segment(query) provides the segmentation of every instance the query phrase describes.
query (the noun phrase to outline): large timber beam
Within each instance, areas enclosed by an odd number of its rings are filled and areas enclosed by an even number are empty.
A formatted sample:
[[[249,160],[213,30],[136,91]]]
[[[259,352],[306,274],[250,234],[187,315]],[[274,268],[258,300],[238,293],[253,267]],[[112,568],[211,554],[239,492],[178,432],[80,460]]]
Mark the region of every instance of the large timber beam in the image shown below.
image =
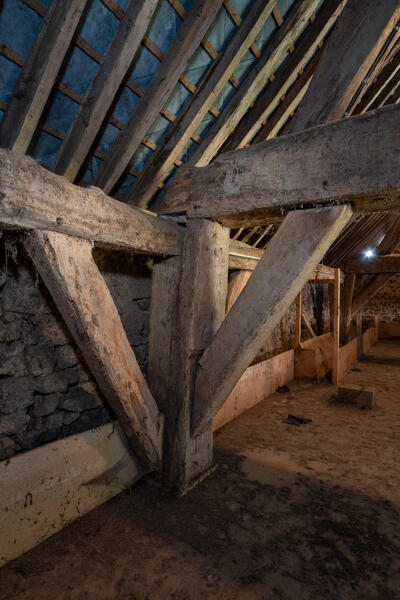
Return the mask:
[[[296,2],[289,15],[273,39],[263,51],[262,55],[241,84],[240,88],[232,98],[222,114],[214,124],[188,162],[192,166],[203,166],[208,165],[249,108],[250,104],[260,93],[268,82],[268,78],[272,76],[279,66],[317,8],[319,0],[305,0],[301,2]]]
[[[193,411],[192,430],[195,434],[206,428],[224,402],[238,380],[249,365],[305,284],[324,254],[351,216],[350,206],[338,206],[290,213],[269,244],[262,259],[228,314],[211,343],[205,351],[199,362]]]
[[[0,126],[0,146],[22,154],[26,152],[30,143],[61,66],[86,4],[87,0],[53,0],[43,20],[41,28],[23,68],[8,105]]]
[[[237,32],[225,51],[217,62],[208,76],[197,90],[187,107],[169,130],[164,139],[131,188],[127,196],[128,201],[142,207],[146,206],[157,189],[160,182],[167,177],[175,161],[179,157],[187,143],[196,130],[232,75],[270,15],[276,4],[276,0],[254,0],[248,14],[241,24]]]
[[[269,115],[280,98],[287,93],[287,89],[296,78],[300,70],[310,59],[315,51],[337,19],[347,0],[325,0],[317,14],[315,19],[294,51],[284,64],[275,78],[258,97],[251,110],[247,112],[225,144],[222,148],[222,152],[228,151],[243,147],[253,139],[260,125]],[[255,138],[252,143],[265,140],[269,136],[261,134],[259,138]],[[298,85],[297,80],[294,85]],[[282,105],[286,103],[286,98]]]
[[[107,286],[92,257],[92,245],[89,241],[50,231],[36,231],[27,235],[26,247],[37,269],[54,300],[102,391],[118,418],[131,446],[147,470],[153,471],[161,468],[163,429],[163,419],[145,381],[128,340],[115,305]]]
[[[283,215],[282,211],[325,203],[351,202],[357,212],[400,210],[400,187],[398,175],[400,168],[400,105],[383,108],[371,113],[337,121],[301,132],[276,138],[250,147],[220,155],[212,164],[203,168],[189,167],[180,169],[159,210],[160,214],[184,212],[190,217],[215,219],[230,227],[250,226],[267,223],[269,219]]]
[[[108,153],[97,174],[95,183],[105,191],[110,192],[118,181],[151,125],[166,102],[193,54],[203,38],[222,4],[222,0],[200,0],[195,3],[185,19],[161,64],[127,123]]]
[[[392,255],[377,256],[373,258],[363,260],[357,259],[353,259],[346,262],[344,269],[346,273],[368,274],[389,273],[400,273],[400,254],[394,254]]]
[[[295,116],[291,125],[291,132],[304,130],[320,123],[342,118],[353,97],[379,53],[387,37],[400,18],[400,8],[398,0],[349,0],[337,21],[331,36],[328,40],[312,81],[302,102],[301,108]]]
[[[31,157],[19,155],[7,150],[0,149],[0,228],[39,229],[48,229],[88,239],[101,246],[136,252],[155,254],[180,254],[184,232],[178,225],[159,218],[140,209],[134,208],[107,196],[98,188],[85,188],[74,185],[65,178],[54,174],[43,168]]]
[[[74,180],[91,147],[115,96],[132,62],[137,50],[146,31],[158,2],[157,0],[131,0],[98,69],[90,84],[89,88],[64,141],[56,157],[53,168],[54,172],[66,176],[70,181]]]
[[[394,274],[379,274],[374,276],[370,282],[360,291],[358,295],[354,298],[352,306],[352,315],[354,316],[361,311],[376,294],[383,288],[393,275]]]

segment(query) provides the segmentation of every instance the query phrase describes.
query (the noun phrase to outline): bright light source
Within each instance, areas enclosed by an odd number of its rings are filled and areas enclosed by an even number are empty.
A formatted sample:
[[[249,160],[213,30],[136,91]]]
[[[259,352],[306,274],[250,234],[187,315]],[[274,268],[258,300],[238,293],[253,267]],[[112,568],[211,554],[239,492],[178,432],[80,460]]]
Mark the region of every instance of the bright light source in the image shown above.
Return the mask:
[[[374,250],[372,249],[368,249],[364,251],[364,255],[366,258],[370,258],[374,256]]]

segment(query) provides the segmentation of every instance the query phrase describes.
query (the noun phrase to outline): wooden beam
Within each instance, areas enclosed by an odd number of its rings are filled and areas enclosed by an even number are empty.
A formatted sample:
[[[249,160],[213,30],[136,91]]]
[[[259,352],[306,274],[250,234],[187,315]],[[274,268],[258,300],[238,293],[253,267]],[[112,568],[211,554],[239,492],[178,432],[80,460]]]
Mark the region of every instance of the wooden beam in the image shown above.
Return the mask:
[[[22,154],[26,152],[58,74],[60,68],[87,2],[86,0],[53,0],[42,22],[41,27],[15,87],[0,126],[0,146]]]
[[[301,326],[302,318],[302,294],[300,291],[296,298],[296,311],[295,334],[295,348],[300,348],[301,346],[301,336],[302,330]]]
[[[334,293],[333,327],[333,342],[332,365],[332,383],[336,385],[339,383],[340,363],[339,365],[340,355],[340,269],[336,268],[335,270]]]
[[[393,276],[393,274],[379,274],[374,276],[371,280],[358,295],[354,298],[352,308],[352,314],[355,315],[365,307],[368,303],[386,284]]]
[[[226,314],[228,313],[235,302],[244,288],[246,284],[252,273],[252,270],[241,270],[235,272],[231,274],[229,279],[227,296],[226,307]]]
[[[252,361],[307,281],[324,254],[351,216],[351,209],[346,206],[291,212],[269,243],[262,259],[208,347],[199,362],[193,411],[192,431],[197,434],[207,427],[226,399],[240,377]],[[310,219],[314,226],[310,228]]]
[[[353,259],[346,262],[344,269],[346,273],[370,274],[385,273],[400,273],[400,254],[394,254],[390,255],[377,256],[370,259],[366,259],[362,260],[358,259]]]
[[[186,212],[188,216],[216,219],[229,227],[247,227],[265,223],[271,218],[278,218],[285,210],[310,206],[314,204],[351,201],[358,212],[397,210],[400,208],[400,188],[398,174],[400,167],[400,106],[396,105],[361,115],[341,120],[294,134],[283,136],[250,147],[220,155],[212,164],[204,168],[186,167],[179,170],[173,184],[158,207],[160,213],[175,213]]]
[[[253,139],[261,123],[268,118],[271,111],[282,96],[286,94],[288,88],[294,80],[301,69],[311,57],[319,43],[323,40],[342,10],[347,0],[325,0],[318,12],[312,25],[296,47],[294,52],[282,67],[276,77],[258,97],[252,109],[247,112],[223,147],[222,152],[228,151],[243,147]],[[254,144],[262,139],[254,139]],[[263,139],[267,139],[267,135]]]
[[[304,313],[302,313],[301,318],[302,316],[302,321],[303,321],[312,338],[316,338],[317,337],[308,319]]]
[[[111,191],[121,176],[151,125],[166,102],[193,54],[199,45],[222,4],[222,0],[200,0],[195,3],[185,19],[178,33],[141,99],[124,128],[114,143],[97,173],[95,183],[107,192]],[[137,0],[133,0],[134,5]]]
[[[211,424],[199,436],[191,437],[190,424],[196,365],[204,349],[210,342],[224,319],[228,277],[228,260],[229,230],[218,224],[203,220],[189,220],[182,259],[174,258],[155,265],[153,277],[149,356],[149,374],[150,388],[165,414],[166,430],[164,453],[164,483],[181,492],[186,489],[192,479],[198,476],[212,464],[212,435]]]
[[[400,68],[400,48],[392,59],[392,60],[387,63],[374,81],[373,81],[354,108],[352,114],[360,114],[368,110],[386,86],[396,74]]]
[[[119,88],[132,62],[150,22],[153,13],[157,5],[157,0],[131,0],[98,69],[93,78],[66,137],[57,154],[53,167],[54,172],[66,176],[70,181],[74,181],[92,145]]]
[[[89,241],[50,231],[35,231],[27,236],[26,246],[35,266],[48,289],[91,370],[100,388],[119,420],[132,448],[147,469],[151,471],[161,469],[161,463],[163,428],[163,419],[148,388],[127,338],[116,307],[107,286],[92,257],[92,245]]]
[[[348,337],[349,337],[350,326],[352,318],[352,305],[355,286],[356,280],[356,274],[347,274],[344,281],[343,294],[343,299],[341,315],[340,331],[341,345],[345,345],[349,341]]]
[[[358,0],[348,0],[325,47],[324,51],[302,104],[302,109],[294,116],[290,132],[301,131],[319,124],[342,118],[353,97],[379,53],[387,37],[400,18],[400,8],[398,0],[366,0],[362,2]]]
[[[142,210],[130,207],[125,204],[107,196],[99,189],[91,187],[85,188],[74,185],[63,177],[54,174],[43,168],[31,157],[19,155],[7,150],[0,149],[0,228],[39,229],[48,229],[88,239],[101,246],[130,251],[153,254],[180,254],[184,232],[178,225],[159,218]]]
[[[169,130],[164,139],[131,188],[127,196],[128,201],[142,207],[146,206],[162,181],[166,178],[174,163],[220,93],[237,67],[274,8],[277,0],[254,0],[250,10],[227,48],[196,92],[187,107]]]
[[[307,24],[310,18],[318,6],[320,0],[306,0],[295,3],[290,15],[264,50],[260,59],[251,70],[238,90],[220,116],[189,160],[188,165],[201,167],[209,164],[249,108],[250,104],[260,93],[265,86],[270,76],[274,74],[290,48]]]

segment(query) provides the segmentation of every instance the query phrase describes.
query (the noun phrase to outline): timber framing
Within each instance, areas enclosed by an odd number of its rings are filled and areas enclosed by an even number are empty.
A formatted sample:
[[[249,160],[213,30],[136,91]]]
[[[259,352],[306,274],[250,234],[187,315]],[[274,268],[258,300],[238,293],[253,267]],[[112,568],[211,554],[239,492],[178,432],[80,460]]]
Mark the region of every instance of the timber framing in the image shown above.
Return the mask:
[[[400,254],[378,256],[369,260],[367,259],[362,260],[356,259],[346,262],[344,269],[346,273],[363,274],[393,273],[400,273]]]
[[[269,219],[279,217],[283,211],[326,203],[351,202],[355,211],[362,212],[400,210],[400,188],[398,176],[400,163],[400,106],[383,108],[371,113],[337,121],[301,132],[273,139],[257,145],[221,155],[210,166],[202,168],[187,167],[179,171],[159,210],[161,214],[185,212],[191,218],[209,218],[217,220],[230,227],[250,226],[268,223]],[[287,162],[291,163],[291,169],[287,170]]]

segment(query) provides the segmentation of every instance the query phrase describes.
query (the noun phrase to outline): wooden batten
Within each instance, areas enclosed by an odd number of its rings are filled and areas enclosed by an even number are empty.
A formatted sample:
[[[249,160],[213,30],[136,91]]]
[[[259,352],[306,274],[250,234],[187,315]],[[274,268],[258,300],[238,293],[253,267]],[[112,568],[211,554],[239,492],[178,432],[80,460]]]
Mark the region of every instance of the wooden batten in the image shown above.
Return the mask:
[[[207,427],[245,370],[249,366],[268,336],[276,326],[307,281],[324,254],[351,216],[351,209],[345,206],[294,212],[290,213],[269,244],[260,263],[231,309],[214,338],[200,359],[193,410],[192,430],[196,435]],[[314,227],[309,227],[311,214]]]
[[[163,429],[163,418],[149,390],[128,340],[116,307],[105,282],[92,257],[92,244],[87,240],[75,238],[62,234],[43,230],[30,233],[26,241],[26,247],[40,275],[45,283],[104,395],[117,416],[123,430],[133,450],[142,462],[144,469],[152,471],[161,469]]]

